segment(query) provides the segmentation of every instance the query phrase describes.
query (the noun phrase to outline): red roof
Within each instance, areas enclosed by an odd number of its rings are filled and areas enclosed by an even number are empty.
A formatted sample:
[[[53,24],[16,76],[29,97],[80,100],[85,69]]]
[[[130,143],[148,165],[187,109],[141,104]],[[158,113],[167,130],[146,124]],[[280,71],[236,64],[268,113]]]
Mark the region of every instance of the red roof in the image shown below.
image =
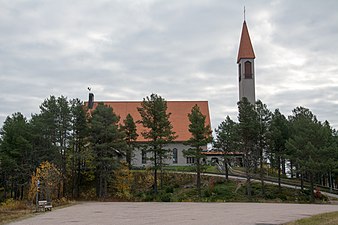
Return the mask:
[[[246,23],[246,21],[244,21],[242,31],[240,43],[238,54],[237,63],[241,60],[239,59],[253,59],[255,58],[255,54],[252,46],[248,30]]]
[[[173,130],[178,137],[174,140],[177,142],[187,141],[192,136],[188,130],[190,122],[188,118],[188,113],[191,113],[191,108],[197,104],[200,108],[202,114],[206,116],[206,124],[211,126],[210,119],[209,110],[207,101],[167,101],[168,110],[166,111],[171,113],[169,120],[173,126]],[[106,105],[112,107],[115,113],[120,116],[120,123],[124,123],[123,122],[129,112],[133,118],[135,122],[142,119],[136,107],[141,107],[141,101],[101,101]],[[146,129],[141,124],[137,123],[137,132],[139,135],[137,141],[141,142],[146,141],[141,134],[141,132]],[[94,110],[98,103],[96,100],[93,106]]]

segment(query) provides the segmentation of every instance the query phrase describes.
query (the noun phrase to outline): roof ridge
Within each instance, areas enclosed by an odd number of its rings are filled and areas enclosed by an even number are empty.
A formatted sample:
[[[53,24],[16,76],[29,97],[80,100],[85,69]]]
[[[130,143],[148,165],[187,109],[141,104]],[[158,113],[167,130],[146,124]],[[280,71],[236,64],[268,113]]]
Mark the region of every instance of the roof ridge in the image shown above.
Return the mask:
[[[117,103],[139,103],[144,101],[142,100],[118,100],[114,101],[110,100],[106,101],[107,100],[95,100],[95,102],[99,102],[108,103],[112,102]],[[166,102],[208,102],[208,100],[166,100]]]

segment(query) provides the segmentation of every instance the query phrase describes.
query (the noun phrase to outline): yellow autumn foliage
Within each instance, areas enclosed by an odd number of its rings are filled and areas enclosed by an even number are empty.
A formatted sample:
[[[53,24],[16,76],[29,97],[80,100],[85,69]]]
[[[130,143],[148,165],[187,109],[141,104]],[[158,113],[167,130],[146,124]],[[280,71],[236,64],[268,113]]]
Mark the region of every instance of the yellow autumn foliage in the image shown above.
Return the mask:
[[[47,161],[41,163],[39,167],[37,167],[35,173],[32,174],[31,179],[30,187],[28,195],[28,198],[34,202],[36,198],[36,194],[39,193],[39,199],[49,199],[47,200],[55,199],[62,195],[63,186],[62,177],[61,173],[54,164]],[[40,183],[38,189],[38,182]]]
[[[130,199],[132,196],[131,192],[131,188],[133,181],[133,176],[128,167],[128,165],[126,162],[122,162],[120,166],[117,170],[114,171],[114,178],[113,185],[114,195],[119,198],[126,199]]]
[[[134,172],[134,180],[133,185],[135,190],[140,191],[147,191],[152,190],[152,186],[154,182],[154,177],[150,168],[146,168],[146,170],[144,171],[140,171]]]

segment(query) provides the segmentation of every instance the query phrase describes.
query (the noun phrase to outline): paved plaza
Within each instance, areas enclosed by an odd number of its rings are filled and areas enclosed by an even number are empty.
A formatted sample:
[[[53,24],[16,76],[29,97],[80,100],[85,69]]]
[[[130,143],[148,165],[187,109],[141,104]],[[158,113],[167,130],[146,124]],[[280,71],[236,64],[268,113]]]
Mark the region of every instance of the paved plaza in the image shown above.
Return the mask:
[[[152,203],[140,202],[133,203],[129,202],[84,202],[73,206],[54,210],[50,212],[40,213],[33,217],[12,223],[10,225],[35,225],[40,224],[57,225],[61,224],[80,225],[101,225],[105,224],[120,225],[217,225],[275,225],[321,213],[334,211],[338,211],[338,205],[297,204],[254,203],[164,203],[150,202]]]

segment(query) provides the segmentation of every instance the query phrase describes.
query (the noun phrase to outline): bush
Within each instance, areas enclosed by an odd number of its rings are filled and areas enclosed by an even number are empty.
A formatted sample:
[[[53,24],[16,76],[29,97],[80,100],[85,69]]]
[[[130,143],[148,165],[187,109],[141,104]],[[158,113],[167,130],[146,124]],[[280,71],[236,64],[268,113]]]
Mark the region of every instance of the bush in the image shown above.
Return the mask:
[[[97,198],[96,193],[96,189],[92,187],[90,188],[88,188],[84,190],[81,193],[80,191],[80,196],[78,197],[82,200],[93,200]]]
[[[168,186],[165,188],[165,192],[168,193],[173,193],[174,192],[174,188],[172,186]]]
[[[154,195],[151,193],[146,193],[143,200],[148,202],[153,201],[154,201]]]
[[[159,196],[160,201],[165,202],[170,202],[171,200],[171,198],[172,194],[170,193],[160,193]]]
[[[211,196],[212,194],[211,190],[209,189],[205,189],[203,192],[203,197],[207,197],[207,198]]]

